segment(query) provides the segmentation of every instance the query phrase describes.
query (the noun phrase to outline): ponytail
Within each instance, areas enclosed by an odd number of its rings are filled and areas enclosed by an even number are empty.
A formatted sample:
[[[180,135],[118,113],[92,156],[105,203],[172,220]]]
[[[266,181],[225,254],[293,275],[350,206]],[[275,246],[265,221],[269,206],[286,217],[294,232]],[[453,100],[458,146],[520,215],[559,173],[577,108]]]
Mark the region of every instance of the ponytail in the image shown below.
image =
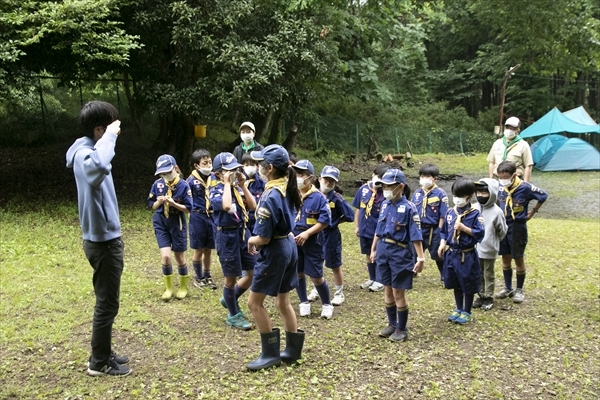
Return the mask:
[[[411,193],[412,191],[409,185],[407,184],[405,184],[403,189],[403,193],[407,200],[410,200]]]
[[[287,166],[287,176],[288,180],[287,185],[286,194],[297,209],[300,209],[302,202],[297,184],[297,175],[295,169],[291,166]]]

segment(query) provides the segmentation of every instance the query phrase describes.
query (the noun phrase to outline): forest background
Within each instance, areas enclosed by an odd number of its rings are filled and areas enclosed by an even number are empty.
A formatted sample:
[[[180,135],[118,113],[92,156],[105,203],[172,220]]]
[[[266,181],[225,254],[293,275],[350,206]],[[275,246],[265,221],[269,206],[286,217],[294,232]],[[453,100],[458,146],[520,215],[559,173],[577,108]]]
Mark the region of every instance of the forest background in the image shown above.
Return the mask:
[[[26,1],[2,0],[0,8],[0,146],[28,146],[70,140],[77,135],[76,118],[82,103],[92,99],[105,99],[119,106],[126,131],[159,154],[169,152],[185,167],[194,146],[194,125],[208,125],[208,134],[228,143],[221,150],[231,150],[238,142],[237,128],[242,121],[252,120],[257,127],[257,140],[264,144],[279,142],[286,146],[360,153],[393,152],[485,152],[494,139],[493,130],[500,120],[503,83],[508,80],[503,115],[517,115],[526,126],[556,106],[563,111],[583,104],[595,120],[600,119],[600,4],[594,0],[485,1],[363,0],[212,0],[204,1],[108,0]]]

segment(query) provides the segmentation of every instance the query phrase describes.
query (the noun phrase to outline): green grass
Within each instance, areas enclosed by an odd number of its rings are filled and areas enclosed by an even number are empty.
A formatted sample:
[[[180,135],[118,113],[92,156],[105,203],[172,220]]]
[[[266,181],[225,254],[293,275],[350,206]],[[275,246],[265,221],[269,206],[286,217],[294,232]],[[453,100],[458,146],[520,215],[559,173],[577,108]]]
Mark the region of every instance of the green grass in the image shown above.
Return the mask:
[[[377,333],[386,323],[382,293],[363,292],[357,287],[366,277],[364,256],[360,255],[351,224],[342,224],[346,303],[335,311],[332,321],[318,320],[319,304],[313,305],[313,317],[299,320],[299,327],[307,332],[303,364],[297,367],[284,367],[248,374],[243,367],[260,353],[258,332],[238,332],[224,325],[225,311],[219,304],[220,291],[210,292],[191,288],[189,299],[161,303],[162,284],[159,254],[152,230],[151,213],[140,206],[124,206],[121,211],[126,267],[123,275],[120,311],[114,329],[115,350],[131,356],[134,375],[121,379],[96,379],[85,376],[94,300],[91,282],[91,269],[82,252],[76,205],[67,202],[28,212],[26,204],[12,204],[9,211],[0,211],[0,395],[1,399],[228,398],[330,398],[334,399],[371,398],[591,399],[600,397],[600,303],[599,258],[600,228],[597,205],[598,173],[560,173],[535,175],[539,185],[551,191],[551,199],[569,196],[568,191],[591,190],[590,203],[565,201],[568,207],[589,207],[591,215],[572,220],[545,217],[543,212],[530,221],[525,304],[516,305],[505,299],[489,312],[476,311],[473,325],[457,326],[445,322],[453,304],[452,292],[439,287],[436,266],[429,260],[408,296],[410,307],[410,341],[400,344],[379,338]],[[479,156],[456,159],[450,155],[438,162],[450,173],[453,163],[475,160]],[[275,327],[283,324],[271,300],[266,303]],[[214,255],[212,269],[221,288],[220,267]],[[503,281],[498,261],[496,277],[497,289]],[[297,296],[291,295],[297,310]]]

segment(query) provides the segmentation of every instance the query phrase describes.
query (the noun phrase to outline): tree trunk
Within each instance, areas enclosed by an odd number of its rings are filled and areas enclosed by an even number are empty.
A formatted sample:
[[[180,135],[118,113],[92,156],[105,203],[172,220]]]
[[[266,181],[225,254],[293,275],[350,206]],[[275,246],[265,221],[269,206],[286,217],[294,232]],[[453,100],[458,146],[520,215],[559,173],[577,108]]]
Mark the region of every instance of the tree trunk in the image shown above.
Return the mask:
[[[192,118],[176,112],[171,113],[159,116],[160,125],[158,137],[153,145],[153,149],[169,154],[175,157],[178,166],[185,175],[190,171],[190,162],[194,141],[194,130]]]
[[[275,112],[273,119],[273,123],[272,123],[269,137],[267,145],[268,144],[273,144],[278,142],[278,140],[281,128],[282,113],[281,110],[279,110]]]
[[[255,134],[255,141],[257,142],[261,142],[261,138],[267,136],[267,134],[271,120],[273,116],[274,112],[274,108],[270,107],[267,113],[262,122],[262,123],[261,127],[257,128],[257,132]]]
[[[284,141],[283,141],[282,145],[288,152],[293,150],[295,146],[295,143],[298,132],[298,127],[294,124],[292,124],[291,128],[290,128]]]
[[[136,136],[143,136],[143,130],[142,126],[138,117],[137,108],[131,92],[130,83],[128,73],[125,72],[123,75],[123,83],[129,109],[131,117],[133,121],[134,129]]]

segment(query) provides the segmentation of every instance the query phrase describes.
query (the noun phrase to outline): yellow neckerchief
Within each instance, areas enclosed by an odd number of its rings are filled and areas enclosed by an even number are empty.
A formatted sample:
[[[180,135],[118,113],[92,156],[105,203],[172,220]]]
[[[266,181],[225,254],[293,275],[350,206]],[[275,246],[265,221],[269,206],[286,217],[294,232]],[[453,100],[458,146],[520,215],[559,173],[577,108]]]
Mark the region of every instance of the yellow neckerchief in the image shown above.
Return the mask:
[[[316,189],[317,188],[313,185],[311,185],[311,187],[305,194],[301,196],[301,199],[302,203],[304,202],[305,198],[306,198],[313,193],[317,192],[320,193],[320,191]],[[301,211],[302,213],[301,209],[299,209],[297,214],[296,221],[300,221]]]
[[[372,208],[373,205],[377,194],[377,189],[374,190],[370,188],[372,194],[366,206],[365,215],[365,219],[368,219],[371,214]]]
[[[238,202],[239,206],[241,209],[243,215],[243,219],[244,223],[248,222],[248,211],[247,211],[242,198],[241,195],[237,189],[237,188],[232,185],[231,187],[232,189],[237,202]]]
[[[470,208],[466,210],[461,214],[458,213],[458,208],[456,205],[453,209],[457,216],[454,226],[453,240],[454,238],[456,242],[459,245],[460,235],[461,232],[456,229],[458,224],[461,223],[463,217],[476,210],[475,208],[471,206]]]
[[[208,183],[210,176],[208,176],[205,182],[204,180],[198,172],[199,171],[195,170],[191,172],[193,176],[198,179],[204,188],[205,196],[205,210],[207,215],[209,215],[210,202],[209,197],[209,187]]]
[[[424,188],[422,188],[422,189],[424,193],[423,203],[422,210],[422,217],[425,218],[426,216],[426,209],[428,202],[429,199],[428,196],[430,192],[437,188],[437,185],[434,183],[432,187],[428,190],[427,190]]]
[[[522,182],[520,178],[516,176],[511,186],[505,189],[507,193],[507,196],[504,213],[506,217],[507,213],[507,211],[510,207],[512,217],[514,220],[514,215],[513,202],[512,195],[517,188],[519,187]],[[507,189],[512,188],[509,190]]]
[[[267,182],[265,186],[265,191],[266,191],[270,189],[275,189],[279,191],[284,198],[286,195],[287,185],[288,181],[287,178],[279,178],[273,180],[267,181]]]
[[[174,180],[170,183],[163,179],[164,180],[167,187],[167,191],[166,196],[168,197],[172,197],[172,194],[173,190],[179,182],[180,178],[179,174],[176,174],[176,176]],[[170,203],[167,202],[163,203],[164,212],[163,210],[164,215],[168,218],[169,216],[169,204]]]

